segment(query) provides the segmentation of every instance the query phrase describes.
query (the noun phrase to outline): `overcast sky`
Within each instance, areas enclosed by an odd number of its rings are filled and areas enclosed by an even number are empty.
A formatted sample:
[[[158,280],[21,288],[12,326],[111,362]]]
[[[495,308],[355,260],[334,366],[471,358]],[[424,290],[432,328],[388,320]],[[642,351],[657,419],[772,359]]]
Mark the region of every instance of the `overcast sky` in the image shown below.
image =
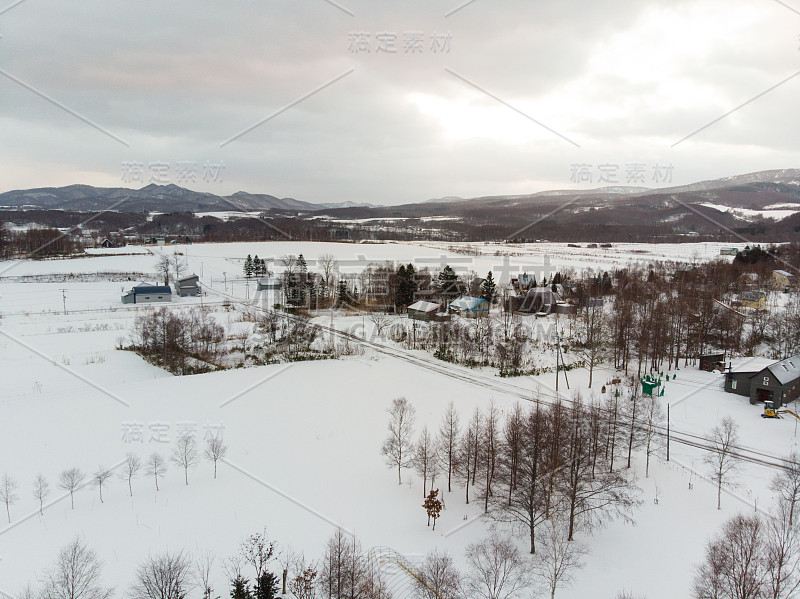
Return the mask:
[[[316,202],[350,201],[395,204],[440,197],[530,193],[555,188],[588,188],[614,183],[658,187],[775,168],[800,167],[800,75],[800,46],[800,0],[580,0],[476,0],[455,11],[466,0],[274,0],[192,1],[0,0],[0,115],[0,190],[75,184],[138,188],[155,180],[225,195],[242,190]],[[781,85],[685,140],[681,139],[783,81]]]

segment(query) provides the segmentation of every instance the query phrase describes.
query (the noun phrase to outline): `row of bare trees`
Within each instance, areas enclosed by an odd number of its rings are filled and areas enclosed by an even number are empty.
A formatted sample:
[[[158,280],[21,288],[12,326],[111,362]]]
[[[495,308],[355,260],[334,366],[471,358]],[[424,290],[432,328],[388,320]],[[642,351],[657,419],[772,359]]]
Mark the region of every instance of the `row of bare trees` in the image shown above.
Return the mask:
[[[390,550],[364,550],[357,538],[339,529],[330,537],[319,560],[309,562],[302,553],[287,547],[279,549],[264,531],[247,536],[233,555],[220,561],[212,552],[203,550],[195,557],[182,550],[151,554],[137,566],[133,580],[121,594],[132,599],[184,599],[194,593],[205,599],[219,596],[215,583],[217,571],[221,569],[228,580],[230,599],[271,599],[291,593],[297,599],[391,599],[396,596],[407,596],[408,590],[421,599],[514,599],[538,595],[541,590],[554,599],[557,590],[569,584],[585,553],[583,546],[569,542],[556,526],[552,528],[545,541],[546,549],[537,557],[525,557],[512,540],[495,534],[466,547],[466,570],[460,570],[449,553],[433,550],[417,564]],[[21,599],[109,599],[119,594],[103,582],[103,561],[79,536],[59,552],[54,565],[21,593]]]
[[[638,490],[624,470],[631,467],[631,453],[641,446],[652,452],[662,437],[658,416],[657,399],[635,395],[585,402],[577,393],[570,403],[536,404],[525,408],[518,404],[504,414],[492,402],[486,410],[476,409],[464,424],[453,403],[448,406],[438,431],[432,435],[427,426],[415,435],[415,407],[405,398],[396,398],[389,409],[388,434],[381,449],[388,465],[396,470],[401,484],[403,468],[414,468],[422,480],[424,497],[438,474],[446,478],[448,493],[456,483],[464,486],[465,503],[470,503],[470,491],[482,501],[485,514],[494,520],[510,524],[529,541],[531,554],[536,552],[536,533],[540,524],[552,519],[555,514],[566,514],[567,537],[571,541],[578,529],[589,532],[614,517],[630,520],[632,511],[638,502]]]
[[[213,477],[217,478],[217,464],[226,457],[228,447],[220,437],[213,436],[208,438],[202,452],[194,437],[189,435],[182,435],[177,440],[169,459],[183,471],[185,485],[189,484],[188,474],[190,470],[204,459],[213,466]],[[130,451],[116,470],[116,477],[127,483],[130,496],[133,496],[133,480],[141,475],[152,477],[157,491],[159,490],[159,481],[166,475],[168,468],[168,461],[162,453],[154,452],[143,461],[136,453]],[[69,493],[71,508],[74,509],[74,496],[76,492],[89,485],[98,489],[100,502],[104,502],[103,489],[115,475],[114,470],[101,465],[94,473],[86,473],[76,466],[59,472],[56,488]],[[6,473],[0,480],[0,501],[6,508],[8,522],[11,523],[11,506],[17,503],[19,486],[15,478]],[[33,482],[31,492],[37,502],[40,515],[44,515],[44,505],[51,494],[50,483],[43,474],[38,474]]]

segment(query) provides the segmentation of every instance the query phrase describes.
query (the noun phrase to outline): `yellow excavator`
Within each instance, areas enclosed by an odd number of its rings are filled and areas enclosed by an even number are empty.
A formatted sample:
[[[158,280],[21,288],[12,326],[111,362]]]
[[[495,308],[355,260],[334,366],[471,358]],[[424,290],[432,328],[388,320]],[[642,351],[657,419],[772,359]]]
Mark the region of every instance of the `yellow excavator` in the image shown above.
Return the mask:
[[[774,401],[765,401],[764,410],[762,414],[762,418],[780,418],[782,414],[789,414],[800,420],[800,416],[793,411],[787,409],[779,410],[774,409]]]

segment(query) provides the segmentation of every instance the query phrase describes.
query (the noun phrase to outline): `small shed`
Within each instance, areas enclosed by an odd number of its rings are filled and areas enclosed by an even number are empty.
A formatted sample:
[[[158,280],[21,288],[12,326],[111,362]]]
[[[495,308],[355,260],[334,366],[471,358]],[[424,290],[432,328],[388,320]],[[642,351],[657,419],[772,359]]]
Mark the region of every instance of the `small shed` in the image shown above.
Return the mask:
[[[440,311],[442,307],[439,303],[430,302],[420,300],[408,306],[407,311],[408,317],[411,319],[425,321],[433,321],[437,319],[437,315]]]
[[[704,371],[711,372],[715,370],[723,371],[724,367],[724,362],[725,354],[722,352],[718,353],[712,353],[704,354],[699,356],[699,369]]]
[[[728,247],[726,248],[720,248],[719,253],[721,255],[730,255],[735,256],[738,252],[737,248]]]
[[[142,283],[134,287],[124,295],[122,297],[122,304],[157,303],[168,302],[172,302],[172,291],[169,286],[153,285]]]
[[[488,316],[489,310],[489,304],[486,299],[469,296],[462,296],[451,302],[448,307],[450,312],[468,318],[472,318]]]
[[[100,247],[108,249],[117,247],[117,246],[114,242],[107,238],[105,238],[99,243]]]
[[[176,294],[181,297],[196,297],[200,295],[199,282],[199,278],[196,274],[192,274],[178,279],[175,285]]]

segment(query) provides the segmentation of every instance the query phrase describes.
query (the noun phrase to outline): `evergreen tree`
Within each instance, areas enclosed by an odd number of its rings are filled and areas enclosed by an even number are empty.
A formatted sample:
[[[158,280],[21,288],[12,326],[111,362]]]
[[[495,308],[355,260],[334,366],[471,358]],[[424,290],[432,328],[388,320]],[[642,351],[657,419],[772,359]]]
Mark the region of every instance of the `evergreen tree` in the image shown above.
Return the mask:
[[[260,578],[254,586],[252,596],[255,599],[275,599],[278,594],[278,577],[274,574],[270,572],[265,572]]]
[[[230,595],[231,599],[253,599],[253,593],[249,590],[248,580],[241,575],[237,575],[234,579],[231,580],[231,588]]]
[[[350,304],[350,294],[348,290],[346,281],[340,279],[338,287],[338,304],[341,306]]]
[[[246,259],[244,263],[244,268],[243,268],[245,276],[249,278],[253,276],[254,270],[254,263],[252,258],[250,254],[248,254]]]
[[[426,510],[428,517],[428,526],[430,526],[430,520],[433,519],[434,523],[433,530],[435,530],[436,521],[439,517],[442,509],[442,502],[438,499],[439,489],[434,490],[432,489],[426,498],[422,507]]]
[[[482,282],[480,291],[481,293],[481,298],[487,300],[491,304],[493,303],[495,298],[496,292],[496,285],[494,281],[493,276],[491,271],[489,271],[484,281]]]
[[[261,275],[260,270],[260,265],[261,261],[257,255],[254,256],[253,263],[252,272],[254,276],[259,276]]]
[[[396,307],[406,307],[414,303],[414,295],[418,288],[416,277],[416,270],[412,264],[401,265],[396,273],[397,281],[395,300]]]
[[[306,261],[302,253],[298,256],[297,262],[297,266],[299,271],[303,274],[307,273],[308,269]]]
[[[463,287],[460,282],[456,273],[449,265],[446,265],[443,270],[439,273],[437,281],[437,288],[441,296],[446,299],[454,299],[463,293]]]

